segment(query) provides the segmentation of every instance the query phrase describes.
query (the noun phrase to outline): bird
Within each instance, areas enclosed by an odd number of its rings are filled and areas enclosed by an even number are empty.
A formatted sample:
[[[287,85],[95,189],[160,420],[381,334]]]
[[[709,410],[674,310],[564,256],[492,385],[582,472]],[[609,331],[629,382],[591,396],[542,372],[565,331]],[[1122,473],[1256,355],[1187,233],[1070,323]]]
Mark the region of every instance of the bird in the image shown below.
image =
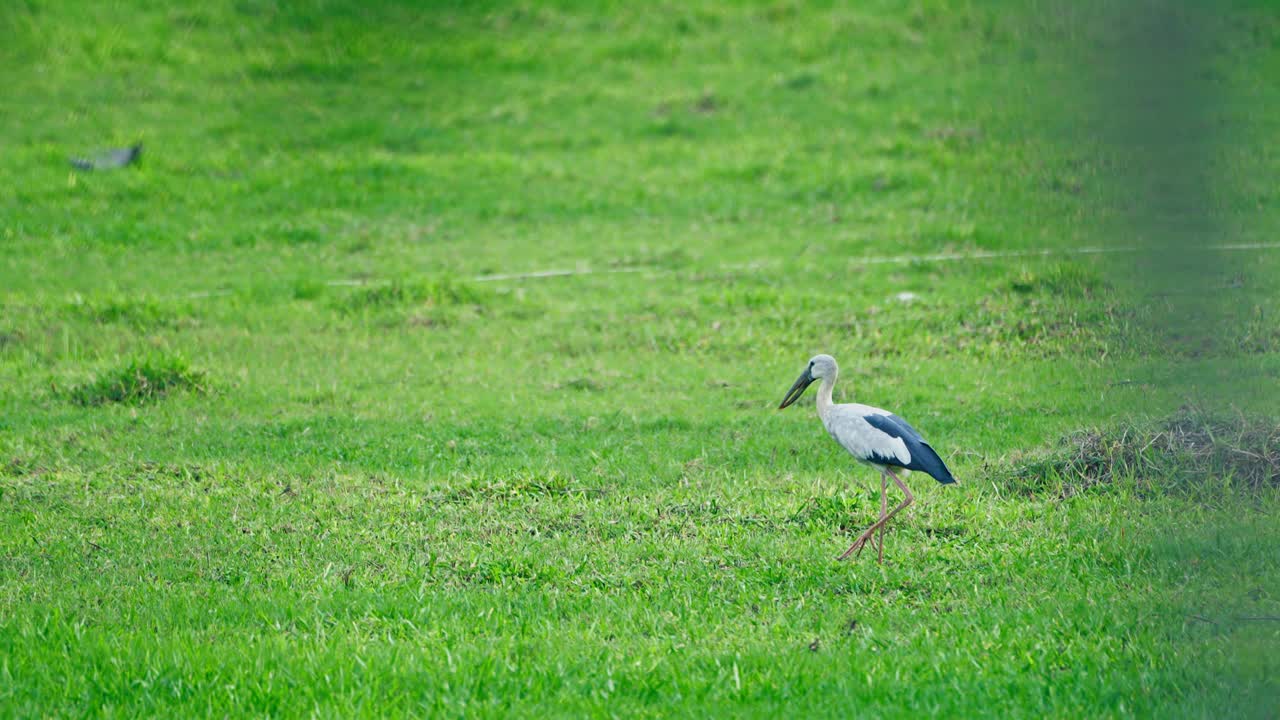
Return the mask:
[[[878,560],[883,563],[883,528],[892,517],[914,501],[914,497],[895,470],[922,471],[945,485],[958,482],[940,456],[908,422],[889,411],[863,404],[833,404],[832,395],[839,371],[837,363],[831,355],[819,354],[810,359],[806,368],[787,392],[778,409],[782,410],[796,402],[811,384],[820,380],[816,403],[818,415],[828,433],[859,462],[879,469],[881,473],[881,510],[879,519],[862,533],[837,560],[843,560],[856,552],[859,557],[865,544],[879,531]],[[906,500],[886,514],[889,477],[903,491]]]

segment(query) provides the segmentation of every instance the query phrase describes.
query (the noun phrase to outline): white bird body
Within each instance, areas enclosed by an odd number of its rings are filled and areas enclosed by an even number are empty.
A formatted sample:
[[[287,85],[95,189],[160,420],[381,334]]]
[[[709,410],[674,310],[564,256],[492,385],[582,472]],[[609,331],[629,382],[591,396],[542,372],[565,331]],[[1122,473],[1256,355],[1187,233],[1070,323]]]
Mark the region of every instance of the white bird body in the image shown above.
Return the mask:
[[[875,462],[874,457],[895,459],[904,468],[911,463],[912,456],[904,440],[899,437],[893,437],[873,427],[865,418],[871,415],[886,417],[893,415],[883,409],[861,404],[834,404],[824,411],[819,407],[820,417],[828,433],[858,461],[869,465],[880,466],[884,464]]]
[[[943,485],[957,482],[938,454],[910,424],[900,417],[883,409],[859,403],[834,404],[831,397],[839,371],[835,359],[828,355],[818,355],[811,359],[807,368],[790,388],[780,407],[784,408],[798,400],[808,386],[817,380],[822,380],[817,393],[817,411],[827,433],[859,462],[878,468],[883,475],[881,519],[859,537],[841,559],[862,548],[876,530],[880,530],[891,517],[914,501],[911,492],[898,476],[897,472],[917,470],[927,473]],[[891,512],[886,514],[885,493],[888,476],[892,478],[906,496],[906,500]]]
[[[819,355],[812,359],[809,367],[801,377],[804,386],[821,378],[816,401],[818,414],[827,432],[859,462],[882,468],[889,467],[926,472],[944,485],[956,482],[941,459],[916,430],[902,418],[884,409],[859,403],[835,404],[831,399],[838,373],[838,366],[830,355]],[[799,379],[793,390],[802,384]]]

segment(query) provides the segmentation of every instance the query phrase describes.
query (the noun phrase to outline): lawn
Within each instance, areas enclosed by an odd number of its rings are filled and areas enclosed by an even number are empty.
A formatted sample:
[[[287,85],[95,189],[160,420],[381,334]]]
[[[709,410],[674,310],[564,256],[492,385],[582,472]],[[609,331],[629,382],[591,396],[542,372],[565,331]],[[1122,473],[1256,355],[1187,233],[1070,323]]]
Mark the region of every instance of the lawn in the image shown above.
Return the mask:
[[[1202,80],[1214,92],[1194,117],[1194,146],[1208,158],[1181,190],[1205,201],[1191,224],[1142,214],[1141,165],[1094,127],[1109,120],[1105,74],[1081,68],[1090,18],[1050,2],[733,2],[579,3],[218,0],[188,7],[144,0],[17,0],[0,9],[0,188],[0,717],[327,717],[1274,717],[1280,710],[1280,277],[1279,114],[1280,21],[1265,3],[1233,3],[1212,19]],[[842,362],[837,398],[891,408],[925,433],[962,482],[945,487],[913,474],[916,501],[886,533],[885,559],[833,560],[879,512],[878,479],[830,441],[807,398],[781,413],[776,406],[809,357],[824,351]],[[68,157],[142,141],[142,162],[116,171],[74,171]],[[1211,249],[1167,273],[1166,234]]]

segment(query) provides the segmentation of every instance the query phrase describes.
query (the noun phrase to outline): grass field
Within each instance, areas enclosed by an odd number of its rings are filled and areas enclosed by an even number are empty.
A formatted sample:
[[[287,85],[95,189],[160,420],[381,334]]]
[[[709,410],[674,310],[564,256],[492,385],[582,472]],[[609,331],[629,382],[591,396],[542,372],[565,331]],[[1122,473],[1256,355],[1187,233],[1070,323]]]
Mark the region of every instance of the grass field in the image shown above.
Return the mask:
[[[1058,40],[1075,21],[1053,3],[867,2],[452,3],[220,0],[186,8],[145,0],[18,0],[0,9],[0,188],[0,717],[40,716],[1275,717],[1280,709],[1280,537],[1276,418],[1280,391],[1280,248],[1219,252],[1181,296],[1151,291],[1145,253],[1072,254],[1073,247],[1127,248],[1127,197],[1106,144],[1075,129],[1107,116]],[[1205,128],[1214,128],[1209,242],[1265,245],[1280,231],[1275,78],[1280,71],[1280,21],[1265,3],[1239,3],[1217,17]],[[925,432],[962,482],[953,487],[911,477],[917,501],[886,534],[886,562],[833,560],[878,512],[877,478],[830,442],[807,399],[783,413],[774,409],[808,357],[823,351],[842,361],[838,398],[890,407]],[[67,156],[142,140],[143,162],[114,172],[72,171]],[[1177,426],[1201,439],[1197,450],[1162,452]],[[1168,320],[1188,299],[1205,315],[1182,326]]]

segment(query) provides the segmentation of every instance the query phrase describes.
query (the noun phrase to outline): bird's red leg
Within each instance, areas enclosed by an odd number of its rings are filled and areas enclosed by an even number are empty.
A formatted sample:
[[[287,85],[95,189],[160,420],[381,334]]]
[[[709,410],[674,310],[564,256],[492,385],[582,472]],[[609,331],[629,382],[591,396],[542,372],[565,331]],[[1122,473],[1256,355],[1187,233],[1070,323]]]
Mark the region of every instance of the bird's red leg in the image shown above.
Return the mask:
[[[854,543],[836,560],[843,560],[856,552],[860,553],[866,542],[898,512],[912,503],[914,498],[909,489],[896,474],[886,468],[886,472],[890,475],[898,486],[904,493],[906,497],[902,503],[858,536]]]
[[[886,518],[887,506],[887,487],[888,479],[886,473],[882,470],[881,507],[879,520],[883,520]],[[877,538],[878,562],[883,563],[883,542],[884,526],[882,525],[878,531]]]
[[[881,494],[881,507],[880,514],[878,519],[883,519],[886,517],[887,505],[887,486],[888,478],[882,468],[881,477],[882,481]],[[877,547],[881,563],[883,555],[883,527],[881,527],[877,537],[871,539],[873,546]]]
[[[878,519],[882,519],[886,516],[887,502],[887,485],[888,479],[882,468],[881,479],[882,479],[881,496],[881,507],[880,514]],[[873,537],[870,541],[877,548],[881,561],[883,556],[883,528],[882,526],[877,537]]]

